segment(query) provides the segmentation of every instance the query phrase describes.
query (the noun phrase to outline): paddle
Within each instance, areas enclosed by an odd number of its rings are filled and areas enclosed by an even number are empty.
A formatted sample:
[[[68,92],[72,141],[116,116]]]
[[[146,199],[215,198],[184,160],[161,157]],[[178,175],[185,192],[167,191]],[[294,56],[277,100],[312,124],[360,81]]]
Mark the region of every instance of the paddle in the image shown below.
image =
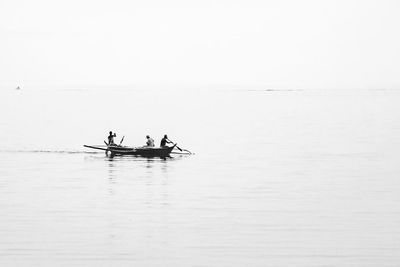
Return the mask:
[[[119,144],[120,147],[124,139],[124,135]]]
[[[175,147],[181,151],[182,151],[182,149],[176,145],[177,144],[173,142],[167,138],[166,140],[173,144],[175,144]]]
[[[185,149],[181,149],[180,147],[176,145],[176,142],[175,145],[176,148],[182,152],[185,151],[189,153],[190,154],[191,154],[193,153]],[[170,141],[172,140],[166,139],[172,143],[173,143],[175,142]]]
[[[193,154],[193,153],[186,149],[181,150],[189,153],[189,154]]]

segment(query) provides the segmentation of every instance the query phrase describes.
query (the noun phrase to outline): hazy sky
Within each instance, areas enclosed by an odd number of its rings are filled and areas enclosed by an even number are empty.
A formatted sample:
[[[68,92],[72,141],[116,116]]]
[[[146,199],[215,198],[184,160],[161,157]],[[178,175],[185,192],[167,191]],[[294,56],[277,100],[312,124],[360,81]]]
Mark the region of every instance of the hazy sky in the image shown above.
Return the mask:
[[[28,1],[18,0],[0,0],[0,85],[44,85],[79,86],[116,85],[125,86],[146,85],[213,86],[218,85],[257,86],[288,88],[400,88],[400,4],[397,0],[295,1],[291,0],[275,1],[207,1],[123,1],[75,0],[65,1],[43,0]]]

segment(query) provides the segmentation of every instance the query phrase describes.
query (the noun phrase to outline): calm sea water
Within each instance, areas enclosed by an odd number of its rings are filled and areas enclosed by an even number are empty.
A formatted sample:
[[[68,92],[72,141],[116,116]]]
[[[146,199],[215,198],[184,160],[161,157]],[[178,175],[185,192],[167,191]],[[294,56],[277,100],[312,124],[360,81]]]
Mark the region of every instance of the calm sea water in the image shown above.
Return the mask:
[[[98,88],[74,90],[51,88],[25,88],[19,91],[2,88],[0,106],[0,266],[301,266],[400,266],[400,166],[399,162],[400,140],[400,92],[380,90],[319,91],[207,90],[153,90]],[[102,144],[110,130],[117,132],[117,142],[125,135],[124,144],[137,146],[145,143],[145,135],[150,135],[158,142],[165,133],[180,146],[196,153],[191,156],[175,155],[169,160],[128,157],[107,158],[104,154],[83,148],[82,144]]]

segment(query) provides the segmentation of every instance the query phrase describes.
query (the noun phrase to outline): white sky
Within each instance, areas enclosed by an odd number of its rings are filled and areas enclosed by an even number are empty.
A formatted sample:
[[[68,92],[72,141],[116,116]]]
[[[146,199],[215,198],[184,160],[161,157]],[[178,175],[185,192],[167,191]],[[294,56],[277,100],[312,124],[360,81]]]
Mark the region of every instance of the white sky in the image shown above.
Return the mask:
[[[108,85],[131,86],[139,85],[214,86],[259,86],[273,88],[400,88],[400,2],[395,0],[297,1],[290,0],[276,1],[251,1],[247,0],[231,1],[123,1],[75,0],[65,1],[43,0],[28,1],[18,0],[0,0],[0,85],[19,85],[104,86]]]

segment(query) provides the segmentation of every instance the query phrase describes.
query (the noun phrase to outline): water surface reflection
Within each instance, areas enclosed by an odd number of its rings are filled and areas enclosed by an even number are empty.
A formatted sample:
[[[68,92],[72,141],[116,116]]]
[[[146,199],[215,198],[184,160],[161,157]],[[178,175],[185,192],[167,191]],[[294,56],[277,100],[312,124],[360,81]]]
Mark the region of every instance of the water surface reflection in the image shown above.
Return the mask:
[[[95,140],[103,129],[105,120],[126,126],[126,118],[110,113],[106,105],[113,109],[122,108],[125,114],[138,114],[152,104],[159,95],[123,93],[117,96],[120,100],[109,103],[109,92],[105,92],[98,108],[88,109],[87,103],[102,92],[68,93],[61,96],[56,90],[53,96],[32,94],[7,99],[6,107],[0,104],[1,114],[13,114],[13,121],[6,116],[0,117],[7,130],[0,132],[3,142],[0,151],[0,266],[9,266],[277,266],[397,266],[400,261],[399,250],[400,190],[398,157],[400,132],[398,111],[399,93],[337,94],[302,92],[227,92],[199,97],[192,95],[184,108],[170,105],[171,101],[159,101],[175,120],[168,121],[168,126],[180,133],[198,154],[188,157],[176,157],[164,160],[129,157],[106,158],[103,153],[82,154],[81,140]],[[136,119],[138,124],[146,125],[149,117],[160,118],[158,110],[149,110],[148,117]],[[166,124],[158,123],[159,131],[164,131]],[[46,129],[46,134],[34,131],[39,127]],[[85,131],[69,132],[75,128],[89,129]],[[129,136],[134,136],[137,128],[135,124]],[[183,121],[190,111],[190,120]],[[74,109],[70,109],[70,103],[75,103]],[[93,127],[86,127],[89,120]],[[72,116],[82,120],[70,120]]]

